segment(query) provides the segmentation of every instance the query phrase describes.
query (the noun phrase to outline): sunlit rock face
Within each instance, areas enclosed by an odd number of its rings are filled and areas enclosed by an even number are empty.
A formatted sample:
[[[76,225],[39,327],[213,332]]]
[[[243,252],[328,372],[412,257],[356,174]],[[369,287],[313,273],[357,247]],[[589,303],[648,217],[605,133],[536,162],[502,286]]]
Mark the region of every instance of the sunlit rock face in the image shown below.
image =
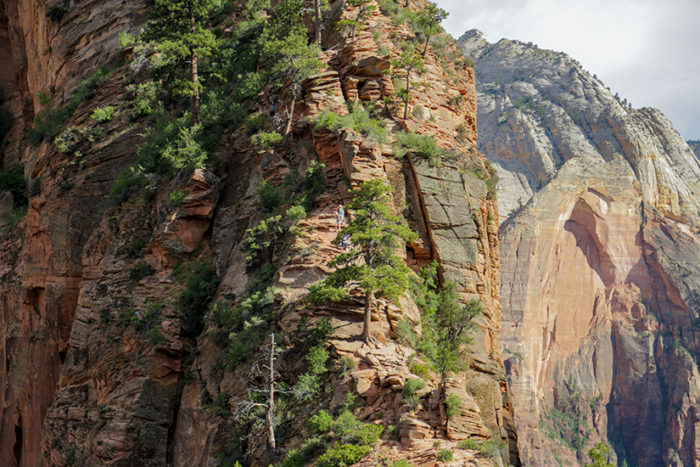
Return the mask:
[[[501,342],[514,399],[519,445],[525,465],[585,464],[587,449],[600,439],[615,447],[616,459],[642,466],[671,465],[696,465],[700,458],[700,438],[696,439],[698,384],[697,366],[700,269],[700,167],[694,153],[659,110],[630,108],[567,55],[504,39],[495,44],[488,43],[478,31],[468,31],[459,41],[466,54],[474,59],[477,83],[479,148],[494,163],[500,175],[499,190],[501,265],[501,295],[504,315]]]
[[[230,365],[229,350],[237,334],[215,317],[215,305],[238,307],[257,277],[246,260],[245,232],[263,219],[258,189],[262,179],[280,185],[287,175],[304,172],[313,163],[324,162],[325,187],[297,227],[303,232],[274,254],[277,269],[269,280],[274,310],[268,324],[280,340],[276,365],[281,381],[293,385],[308,366],[306,358],[292,343],[307,319],[311,327],[324,317],[334,326],[326,347],[331,356],[317,401],[298,407],[279,434],[280,457],[306,441],[308,419],[318,408],[342,409],[348,394],[356,398],[358,420],[386,425],[387,433],[358,465],[375,466],[406,458],[414,466],[437,461],[438,445],[453,452],[455,465],[492,466],[492,461],[475,450],[456,448],[461,440],[495,441],[489,455],[502,464],[519,464],[510,397],[498,341],[501,319],[498,279],[498,211],[492,189],[465,169],[485,166],[485,160],[476,154],[476,94],[473,69],[444,55],[460,56],[458,47],[444,35],[441,49],[428,47],[423,71],[412,76],[417,90],[409,99],[409,118],[391,98],[396,90],[387,71],[401,52],[400,44],[414,36],[408,25],[395,25],[384,11],[372,9],[355,41],[346,40],[329,27],[325,33],[320,72],[303,83],[303,99],[296,99],[289,140],[272,151],[256,151],[244,127],[227,128],[220,140],[215,164],[170,178],[149,173],[148,186],[127,199],[115,199],[109,194],[118,176],[137,161],[137,152],[150,123],[133,112],[133,96],[126,85],[143,82],[146,59],[137,47],[121,45],[120,32],[138,33],[146,21],[145,2],[114,0],[0,0],[0,83],[3,103],[14,123],[0,147],[0,169],[23,163],[29,201],[26,216],[13,227],[6,219],[14,207],[11,191],[0,191],[0,467],[55,465],[189,466],[214,465],[224,455],[254,467],[276,463],[264,430],[245,430],[233,413],[250,394],[251,375],[268,343],[255,344],[247,358]],[[372,312],[372,345],[359,340],[364,310],[353,297],[344,302],[312,307],[306,300],[309,287],[329,272],[328,262],[342,251],[335,241],[335,208],[351,201],[350,189],[369,179],[381,179],[392,186],[392,208],[420,235],[401,254],[412,269],[437,260],[443,278],[455,280],[461,299],[479,298],[484,310],[475,321],[467,368],[442,381],[434,371],[428,373],[418,409],[410,410],[400,392],[412,373],[413,350],[397,337],[398,323],[409,318],[420,333],[420,311],[408,294],[397,303],[377,299]],[[31,146],[23,136],[42,107],[37,92],[47,92],[58,109],[102,66],[106,72],[59,128],[94,128],[91,113],[98,107],[114,107],[114,117],[100,124],[100,137],[75,143],[81,155],[61,151],[52,137]],[[177,278],[176,265],[207,264],[207,271],[196,270],[215,291],[202,314],[202,333],[196,337],[183,330],[182,292],[188,287]],[[388,138],[382,146],[347,127],[336,131],[315,128],[312,121],[327,109],[345,115],[356,99],[374,110]],[[418,155],[397,159],[391,151],[395,132],[409,130],[432,136],[451,155],[432,165]],[[286,109],[293,103],[287,88],[268,88],[245,106],[248,113],[268,112],[273,102]],[[339,0],[329,1],[334,20],[357,18],[357,8]],[[244,17],[245,0],[236,0],[219,33]],[[447,419],[443,396],[456,395],[462,410]],[[410,8],[423,8],[423,1],[414,1]]]

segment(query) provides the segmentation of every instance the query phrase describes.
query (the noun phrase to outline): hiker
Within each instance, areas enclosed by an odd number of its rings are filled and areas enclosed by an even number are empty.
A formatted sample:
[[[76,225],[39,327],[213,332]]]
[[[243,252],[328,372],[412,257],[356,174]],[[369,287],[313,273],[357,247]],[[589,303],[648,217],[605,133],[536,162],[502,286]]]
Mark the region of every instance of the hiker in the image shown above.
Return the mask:
[[[344,251],[347,250],[349,241],[349,235],[347,234],[343,234],[341,238],[341,245]]]
[[[273,102],[270,106],[270,110],[269,113],[270,117],[274,117],[275,115],[276,106]]]
[[[337,209],[336,212],[336,225],[338,231],[341,227],[344,219],[344,209],[342,204],[340,204]]]

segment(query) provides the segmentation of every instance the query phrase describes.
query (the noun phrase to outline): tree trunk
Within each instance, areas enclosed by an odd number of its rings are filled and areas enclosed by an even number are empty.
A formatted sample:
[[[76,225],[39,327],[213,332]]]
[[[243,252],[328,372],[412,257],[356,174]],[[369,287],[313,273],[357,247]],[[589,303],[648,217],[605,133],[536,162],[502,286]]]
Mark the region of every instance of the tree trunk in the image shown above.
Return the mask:
[[[200,123],[200,101],[199,96],[198,73],[198,58],[194,51],[191,51],[191,76],[193,87],[193,91],[191,105],[192,123],[196,125]]]
[[[410,96],[410,69],[406,69],[406,96],[404,102],[405,106],[404,107],[404,112],[403,119],[406,120],[407,118],[407,113]]]
[[[364,11],[364,6],[359,6],[358,15],[357,13],[356,19],[353,24],[351,40],[353,42],[355,41],[355,37],[356,29],[359,24],[359,22]]]
[[[424,48],[421,55],[423,58],[427,52],[428,47],[430,38],[432,36],[428,35],[425,43]]]
[[[268,439],[273,458],[276,458],[276,445],[273,420],[274,402],[274,350],[275,348],[274,333],[270,333],[269,375],[268,388],[269,399],[268,397],[268,407],[266,420],[268,431]]]
[[[289,115],[287,123],[285,129],[283,137],[286,140],[291,130],[292,121],[294,112],[294,108],[296,101],[296,96],[293,92],[292,94],[292,98],[289,109]]]
[[[199,97],[198,74],[198,58],[193,47],[190,49],[191,63],[191,78],[193,86],[193,91],[191,103],[191,114],[193,126],[200,123],[200,104]],[[191,30],[193,34],[195,31],[195,23],[194,12],[190,11]]]
[[[364,320],[363,324],[363,328],[361,338],[367,343],[369,343],[370,339],[371,312],[372,298],[372,292],[367,292],[365,296]]]
[[[322,24],[321,9],[321,0],[314,0],[315,18],[315,37],[316,43],[320,46],[322,45],[321,22]]]

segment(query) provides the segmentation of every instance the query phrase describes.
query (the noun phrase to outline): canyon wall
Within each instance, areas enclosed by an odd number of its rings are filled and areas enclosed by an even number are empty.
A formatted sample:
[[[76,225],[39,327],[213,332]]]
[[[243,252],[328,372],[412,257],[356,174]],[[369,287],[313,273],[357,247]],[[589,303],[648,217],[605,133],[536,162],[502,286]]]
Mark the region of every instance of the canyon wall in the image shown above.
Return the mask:
[[[506,39],[490,45],[477,30],[467,32],[459,41],[466,55],[474,58],[477,80],[479,148],[497,168],[500,177],[499,190],[501,265],[501,294],[504,314],[501,342],[512,392],[521,456],[525,465],[578,465],[587,462],[587,449],[600,440],[612,445],[619,464],[646,466],[667,465],[696,465],[700,460],[697,408],[698,393],[698,279],[700,275],[700,168],[696,156],[660,111],[648,108],[632,109],[567,55]]]
[[[108,195],[119,173],[136,161],[146,123],[133,116],[133,102],[125,84],[139,80],[136,49],[119,45],[120,32],[137,32],[146,21],[142,3],[111,0],[56,1],[5,0],[0,9],[1,77],[4,103],[14,122],[2,146],[3,169],[22,163],[29,201],[25,219],[0,224],[0,465],[225,465],[241,431],[234,413],[248,395],[256,356],[266,351],[265,343],[238,365],[226,364],[230,346],[230,335],[221,336],[218,303],[238,304],[257,276],[246,268],[245,232],[262,218],[257,188],[262,180],[277,183],[297,168],[302,174],[312,161],[324,161],[326,188],[298,227],[305,233],[292,244],[274,278],[270,329],[281,335],[277,369],[285,382],[294,383],[307,364],[290,343],[301,324],[328,318],[334,327],[327,346],[333,362],[322,382],[324,391],[309,409],[340,407],[354,396],[357,419],[392,427],[360,465],[373,465],[402,457],[416,464],[435,463],[439,446],[454,452],[453,465],[518,465],[517,441],[498,339],[501,317],[499,292],[498,209],[484,181],[464,170],[484,162],[468,150],[476,145],[476,95],[472,68],[447,66],[429,48],[425,70],[414,77],[421,91],[410,98],[411,117],[404,121],[396,104],[385,111],[379,99],[395,92],[386,71],[400,51],[391,39],[412,38],[405,24],[395,25],[381,9],[374,9],[355,42],[328,33],[321,58],[325,69],[304,84],[303,101],[296,105],[290,143],[262,153],[254,148],[244,127],[223,134],[217,164],[172,179],[152,178],[147,192],[116,201]],[[446,418],[435,372],[430,373],[417,410],[409,410],[400,395],[404,382],[412,375],[412,349],[399,342],[395,328],[407,318],[419,326],[419,311],[409,296],[396,303],[377,302],[373,315],[373,344],[361,342],[362,307],[353,300],[321,307],[306,304],[307,288],[330,272],[326,262],[339,253],[334,230],[336,204],[349,201],[348,190],[362,181],[379,178],[391,183],[395,208],[420,235],[402,254],[413,269],[438,260],[442,278],[454,280],[463,299],[479,298],[485,311],[475,319],[468,370],[448,377],[444,391],[460,399],[460,414]],[[101,126],[98,138],[78,141],[72,151],[59,151],[53,139],[31,144],[23,136],[43,107],[37,94],[44,91],[56,109],[70,102],[83,85],[88,89],[61,128],[94,129],[93,109],[113,105],[115,115]],[[325,109],[347,114],[347,101],[358,100],[375,106],[389,137],[382,146],[349,129],[319,130],[309,123]],[[187,286],[178,278],[191,269],[193,281],[209,279],[216,287],[201,335],[188,335],[179,303]],[[404,129],[434,136],[441,147],[454,150],[435,166],[416,156],[399,159],[392,156],[393,132]],[[265,432],[247,434],[243,465],[269,465]],[[308,412],[280,433],[280,456],[302,443]],[[271,103],[289,104],[289,93],[276,88],[260,95],[257,110],[267,112]],[[497,448],[487,455],[455,446],[461,440],[492,441]],[[353,18],[356,10],[337,1],[330,4],[336,18]],[[10,192],[2,192],[0,207],[5,215],[14,203]],[[169,201],[176,188],[184,192],[181,205]],[[244,7],[234,1],[233,23]]]

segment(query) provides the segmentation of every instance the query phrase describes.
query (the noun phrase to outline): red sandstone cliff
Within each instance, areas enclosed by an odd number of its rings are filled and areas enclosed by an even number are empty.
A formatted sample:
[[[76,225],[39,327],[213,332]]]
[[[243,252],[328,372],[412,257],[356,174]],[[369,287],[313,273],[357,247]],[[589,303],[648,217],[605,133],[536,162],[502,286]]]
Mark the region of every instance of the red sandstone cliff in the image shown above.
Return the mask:
[[[307,121],[325,109],[347,113],[346,100],[372,101],[394,91],[391,81],[383,72],[398,51],[388,37],[409,35],[376,9],[354,44],[329,36],[322,59],[327,69],[305,84],[304,101],[297,106],[290,148],[258,154],[243,131],[225,135],[220,154],[224,167],[197,170],[183,182],[185,197],[179,208],[167,202],[175,182],[162,180],[152,200],[139,197],[118,205],[106,197],[119,172],[135,161],[141,128],[129,120],[124,78],[131,73],[117,39],[120,31],[137,31],[145,20],[140,4],[103,0],[71,2],[65,15],[52,21],[45,14],[61,2],[4,1],[0,9],[1,81],[15,122],[3,148],[5,169],[22,162],[30,198],[27,216],[17,227],[0,229],[0,355],[0,464],[7,465],[210,465],[229,441],[237,423],[206,408],[217,397],[229,411],[246,394],[250,361],[233,369],[221,364],[225,351],[209,338],[217,325],[210,315],[205,333],[197,339],[186,338],[174,305],[182,286],[173,277],[174,265],[211,256],[220,281],[215,299],[236,300],[248,283],[242,244],[245,230],[260,218],[256,188],[260,181],[278,178],[317,159],[326,163],[327,188],[301,226],[308,234],[294,245],[290,258],[275,275],[275,325],[281,333],[295,329],[301,316],[330,318],[334,329],[329,345],[333,358],[354,362],[351,372],[331,371],[322,403],[333,404],[350,392],[358,395],[358,418],[396,425],[400,442],[385,436],[361,465],[377,465],[381,459],[402,458],[426,466],[436,462],[436,441],[449,450],[464,438],[505,440],[508,444],[492,456],[517,464],[511,407],[498,342],[501,313],[498,285],[498,210],[483,181],[466,173],[461,165],[472,162],[467,155],[432,166],[419,158],[399,160],[391,155],[391,139],[382,146],[369,143],[352,131],[314,131]],[[461,400],[462,413],[445,425],[435,377],[430,378],[421,409],[411,414],[401,400],[400,389],[410,374],[408,359],[413,351],[397,342],[394,328],[403,317],[418,319],[418,309],[408,298],[400,306],[379,302],[374,315],[376,346],[358,341],[362,310],[356,306],[309,307],[303,302],[308,286],[327,273],[326,263],[339,249],[331,243],[334,205],[347,200],[349,188],[368,178],[383,178],[394,187],[394,204],[421,237],[405,254],[412,267],[436,259],[465,299],[480,298],[486,311],[477,320],[469,370],[450,378],[447,390]],[[467,145],[476,145],[476,99],[472,69],[444,69],[432,51],[427,52],[425,72],[415,77],[421,89],[411,100],[411,108],[424,108],[403,124],[395,113],[381,121],[391,133],[402,127],[436,137],[442,147],[458,147],[457,128]],[[40,107],[36,93],[54,88],[54,105],[67,102],[81,83],[102,64],[110,64],[110,73],[63,126],[87,126],[93,108],[110,104],[117,109],[98,143],[82,145],[80,161],[58,151],[51,141],[31,147],[22,136]],[[150,340],[122,317],[158,306],[162,339]],[[454,449],[454,465],[489,465],[489,461],[472,451]],[[292,356],[281,363],[281,373],[294,375],[303,363],[303,356]],[[263,433],[248,446],[253,465],[262,462]],[[300,439],[293,432],[283,435],[282,449],[292,448]],[[339,15],[352,15],[355,11],[331,1]],[[132,272],[140,266],[150,272],[142,277]]]

